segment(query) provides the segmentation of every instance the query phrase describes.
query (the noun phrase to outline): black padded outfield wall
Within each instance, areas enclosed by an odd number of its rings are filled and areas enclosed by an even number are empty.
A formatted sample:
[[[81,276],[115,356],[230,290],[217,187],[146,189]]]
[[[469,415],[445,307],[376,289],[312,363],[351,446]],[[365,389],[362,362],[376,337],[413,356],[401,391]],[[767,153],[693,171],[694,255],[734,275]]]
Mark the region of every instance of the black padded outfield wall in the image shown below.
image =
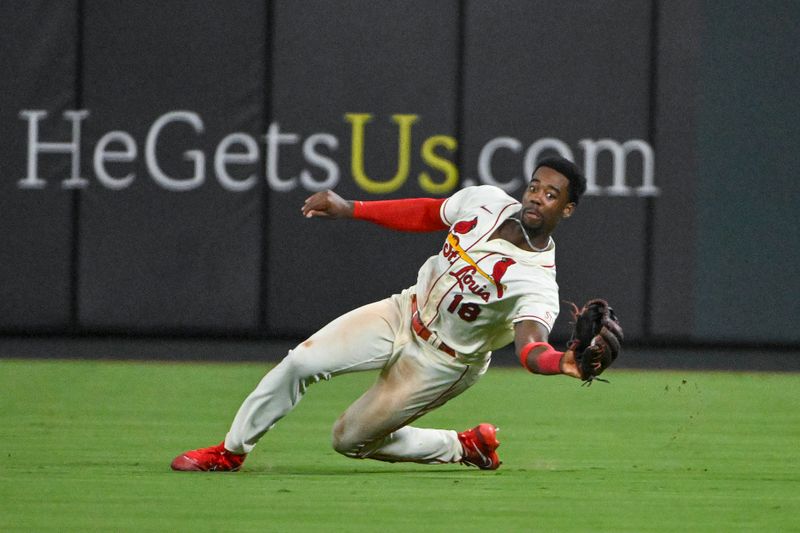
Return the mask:
[[[625,317],[626,331],[639,338],[643,333],[646,198],[661,193],[652,173],[645,179],[642,163],[651,164],[655,160],[648,138],[651,55],[650,39],[651,21],[650,3],[629,2],[569,3],[521,2],[501,11],[490,3],[469,3],[466,20],[464,96],[464,177],[475,183],[495,183],[518,196],[537,156],[559,153],[576,161],[588,172],[589,194],[572,217],[556,233],[559,284],[562,298],[576,302],[606,294],[613,287],[615,304]],[[559,325],[567,331],[566,309]],[[607,253],[610,244],[615,253]]]
[[[0,334],[101,334],[258,337],[303,337],[347,310],[411,286],[420,263],[440,249],[443,235],[396,233],[357,221],[305,220],[299,213],[304,197],[328,187],[349,198],[370,199],[449,195],[467,184],[493,184],[518,197],[538,158],[558,153],[576,160],[586,171],[590,187],[576,214],[557,230],[558,276],[563,299],[575,302],[602,295],[614,303],[632,341],[800,343],[800,333],[777,322],[770,304],[751,283],[750,264],[725,237],[743,211],[715,201],[717,192],[752,187],[753,169],[746,164],[755,139],[781,136],[784,144],[769,143],[768,161],[784,159],[799,140],[794,92],[800,73],[791,67],[800,19],[798,3],[775,2],[772,17],[755,3],[739,2],[731,14],[720,1],[501,2],[451,1],[352,2],[239,0],[222,3],[175,2],[0,2]],[[800,288],[792,265],[800,259],[798,239],[783,239],[756,220],[747,225],[749,239],[757,232],[768,250],[781,250],[781,259],[759,263],[759,277],[796,295]],[[792,220],[797,183],[788,164],[769,167],[779,186],[776,219]],[[736,71],[742,63],[754,70],[775,60],[786,67],[769,88]],[[768,110],[771,120],[731,121],[745,104]],[[754,24],[729,47],[740,15]],[[569,324],[566,306],[553,336],[563,340]],[[725,317],[751,316],[749,329]],[[715,321],[704,312],[711,303],[718,309]]]
[[[44,154],[36,158],[28,158],[27,121],[46,111],[60,118],[62,113],[81,108],[76,97],[77,75],[77,3],[67,1],[54,4],[42,1],[34,2],[0,2],[0,158],[0,328],[24,330],[28,328],[64,330],[71,326],[72,284],[72,249],[75,216],[74,193],[52,186],[25,190],[19,186],[19,180],[27,175],[28,165],[33,164],[41,182],[57,183],[70,174],[71,158]],[[72,128],[67,120],[55,120],[48,129],[54,139],[70,140]]]
[[[209,330],[244,332],[258,328],[264,180],[249,177],[258,172],[258,139],[264,124],[263,106],[270,93],[264,86],[266,15],[263,1],[236,0],[216,9],[197,9],[197,2],[138,2],[130,3],[86,2],[83,20],[83,106],[90,114],[83,123],[82,162],[88,184],[81,192],[78,295],[80,325],[90,329],[135,329],[201,332]],[[107,153],[108,162],[95,163],[99,153]]]
[[[309,327],[321,325],[355,306],[383,298],[414,283],[418,266],[441,247],[443,234],[404,234],[357,222],[337,222],[302,219],[299,207],[312,191],[332,186],[345,198],[391,198],[413,196],[442,196],[457,189],[458,183],[454,162],[454,135],[458,113],[457,92],[459,25],[459,2],[328,2],[320,0],[307,2],[276,2],[274,8],[274,32],[272,62],[272,126],[285,140],[275,150],[275,182],[270,186],[267,277],[269,286],[265,319],[268,329],[290,333],[308,332]]]

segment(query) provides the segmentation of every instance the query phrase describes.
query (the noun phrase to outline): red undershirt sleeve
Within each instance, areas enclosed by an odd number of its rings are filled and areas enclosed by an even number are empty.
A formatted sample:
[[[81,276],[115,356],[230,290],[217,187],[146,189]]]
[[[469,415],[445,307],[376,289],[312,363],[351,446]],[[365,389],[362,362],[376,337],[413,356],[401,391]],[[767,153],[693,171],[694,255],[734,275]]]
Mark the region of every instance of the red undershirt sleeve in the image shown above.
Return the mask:
[[[440,208],[446,199],[422,198],[373,201],[354,201],[353,218],[369,221],[382,226],[396,230],[412,232],[429,232],[447,229],[449,226],[442,221],[440,214]]]

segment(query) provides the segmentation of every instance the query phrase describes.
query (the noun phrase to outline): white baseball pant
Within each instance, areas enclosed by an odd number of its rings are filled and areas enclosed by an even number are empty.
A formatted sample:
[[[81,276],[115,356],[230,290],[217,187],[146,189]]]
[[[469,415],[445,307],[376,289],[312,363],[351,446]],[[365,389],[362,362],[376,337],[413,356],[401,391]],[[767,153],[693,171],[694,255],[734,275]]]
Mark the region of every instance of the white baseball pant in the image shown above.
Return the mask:
[[[421,340],[411,329],[411,288],[383,300],[358,308],[337,318],[294,349],[266,375],[242,404],[225,439],[225,447],[235,453],[249,453],[260,438],[295,407],[311,384],[344,373],[381,369],[376,382],[339,417],[333,428],[333,446],[336,451],[350,457],[397,462],[403,461],[432,464],[458,462],[463,454],[455,431],[412,427],[407,425],[424,414],[442,405],[474,384],[489,369],[489,353],[477,363],[466,364]]]

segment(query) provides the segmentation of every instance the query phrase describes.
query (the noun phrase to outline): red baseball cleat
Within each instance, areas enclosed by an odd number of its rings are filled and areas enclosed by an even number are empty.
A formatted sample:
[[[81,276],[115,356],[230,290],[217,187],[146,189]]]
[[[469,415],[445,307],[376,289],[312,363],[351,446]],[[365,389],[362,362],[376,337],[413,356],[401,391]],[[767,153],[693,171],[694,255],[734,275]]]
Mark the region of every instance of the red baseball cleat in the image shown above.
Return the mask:
[[[171,466],[172,470],[179,471],[238,471],[241,467],[247,454],[236,455],[230,452],[224,448],[224,442],[216,446],[188,451],[178,456],[172,461]]]
[[[475,466],[483,470],[495,470],[502,464],[495,450],[500,444],[496,437],[498,429],[494,425],[487,423],[482,423],[475,427],[458,434],[458,438],[462,446],[463,452],[462,459],[459,461],[463,464]]]

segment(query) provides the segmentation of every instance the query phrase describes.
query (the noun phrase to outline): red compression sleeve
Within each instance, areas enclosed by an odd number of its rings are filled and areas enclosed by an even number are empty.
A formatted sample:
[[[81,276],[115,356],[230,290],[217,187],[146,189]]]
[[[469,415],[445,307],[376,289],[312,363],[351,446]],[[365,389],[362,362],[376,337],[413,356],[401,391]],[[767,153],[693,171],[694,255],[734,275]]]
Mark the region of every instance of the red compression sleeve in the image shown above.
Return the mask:
[[[413,232],[427,232],[447,229],[448,227],[441,219],[439,212],[445,199],[424,198],[372,201],[354,201],[353,218],[366,220],[382,226],[397,230]]]
[[[527,363],[528,356],[531,350],[541,346],[545,347],[545,351],[539,354],[536,360],[536,365],[538,369],[537,373],[544,375],[549,375],[562,374],[560,365],[564,352],[556,351],[549,343],[543,342],[532,342],[524,346],[520,352],[520,361],[523,366],[532,373],[533,369]]]

